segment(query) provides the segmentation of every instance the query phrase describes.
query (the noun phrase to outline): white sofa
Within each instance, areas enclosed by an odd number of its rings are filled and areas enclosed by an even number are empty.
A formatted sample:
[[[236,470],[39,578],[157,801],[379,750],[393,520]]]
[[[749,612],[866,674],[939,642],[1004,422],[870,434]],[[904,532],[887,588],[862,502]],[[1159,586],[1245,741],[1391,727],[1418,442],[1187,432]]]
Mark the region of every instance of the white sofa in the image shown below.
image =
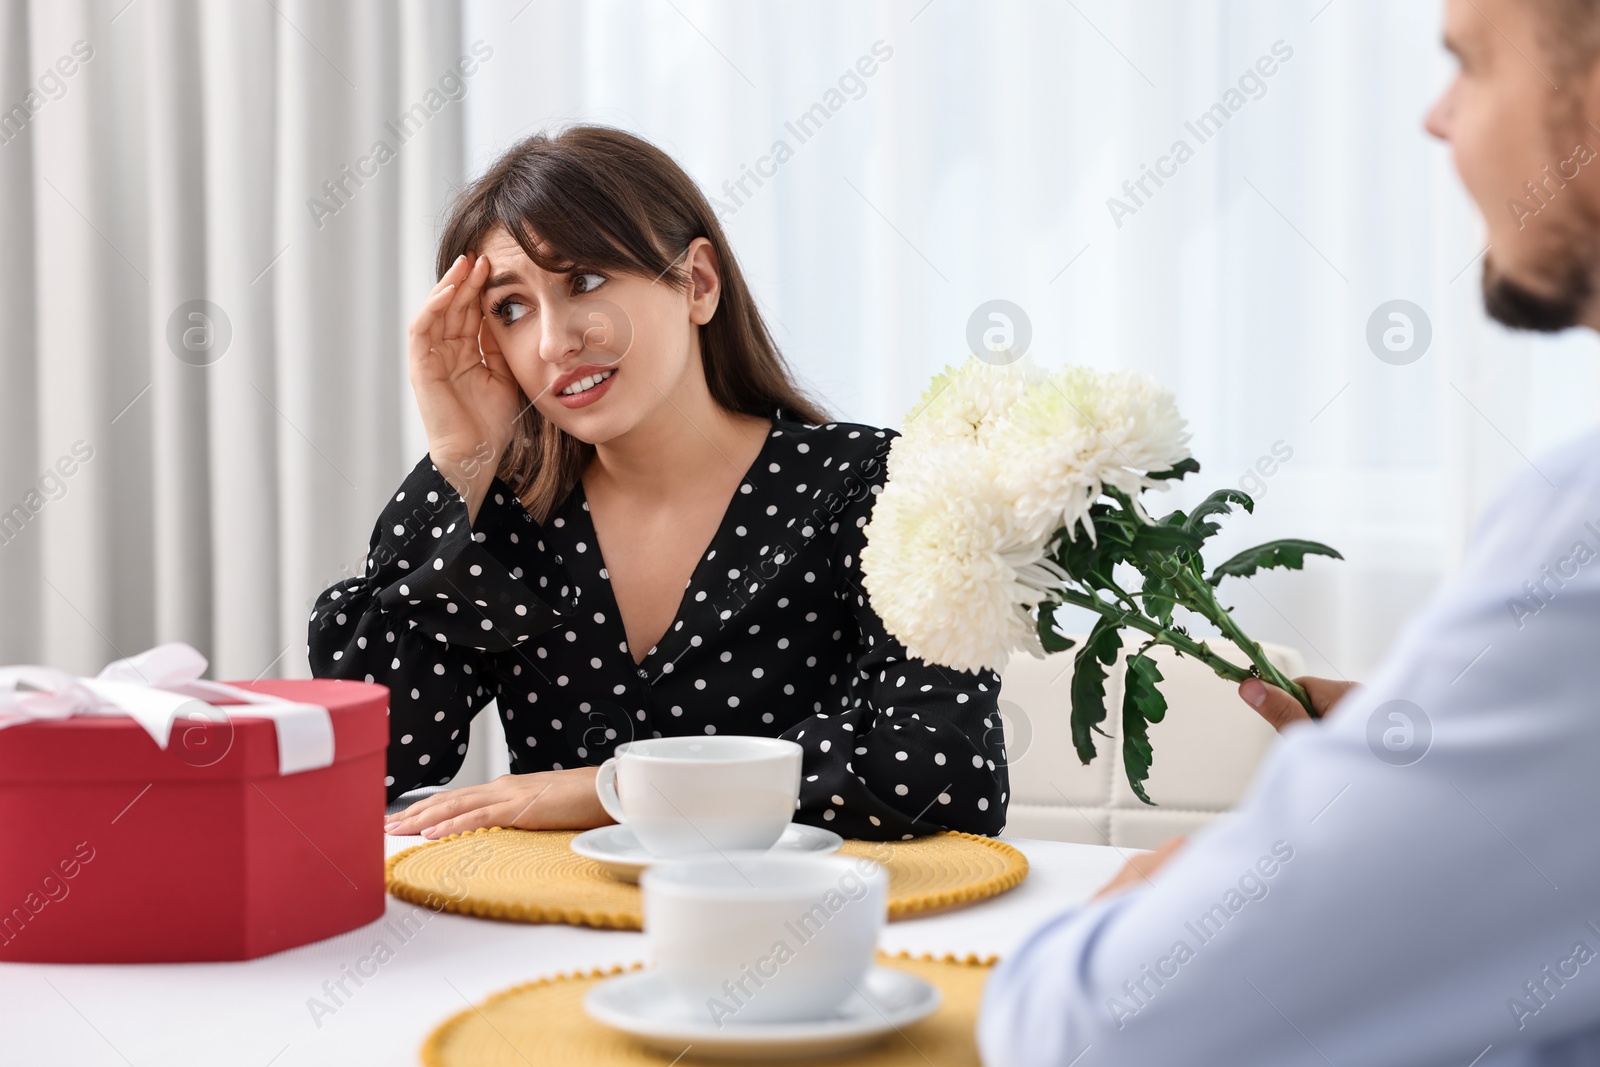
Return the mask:
[[[1236,687],[1197,662],[1161,646],[1150,651],[1165,679],[1160,686],[1170,705],[1164,720],[1148,727],[1154,755],[1146,791],[1157,807],[1146,806],[1129,789],[1121,760],[1124,658],[1107,670],[1105,730],[1111,737],[1094,735],[1098,756],[1087,766],[1081,765],[1071,742],[1069,689],[1074,656],[1082,645],[1082,634],[1075,648],[1042,659],[1016,654],[1002,673],[1001,708],[1005,722],[1010,780],[1007,833],[1015,836],[1152,849],[1171,836],[1186,835],[1230,809],[1240,798],[1277,733],[1237,697]],[[1291,678],[1305,672],[1302,657],[1292,648],[1264,644],[1268,657]],[[1225,641],[1210,640],[1210,646],[1228,659],[1245,664],[1244,656]],[[1125,632],[1124,655],[1138,635]]]

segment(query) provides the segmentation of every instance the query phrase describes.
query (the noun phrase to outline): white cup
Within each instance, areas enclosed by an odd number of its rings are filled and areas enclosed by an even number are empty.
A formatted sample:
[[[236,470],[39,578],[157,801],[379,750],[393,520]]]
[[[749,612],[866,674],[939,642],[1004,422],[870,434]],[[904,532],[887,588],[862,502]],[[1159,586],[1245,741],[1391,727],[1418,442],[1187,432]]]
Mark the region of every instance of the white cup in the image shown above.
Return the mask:
[[[819,856],[734,852],[655,865],[641,874],[644,933],[673,1009],[684,1017],[723,1028],[753,1023],[794,1022],[827,1018],[859,986],[872,961],[879,933],[887,917],[888,879],[885,869],[869,858],[844,855]]]
[[[777,842],[792,819],[799,794],[803,748],[794,741],[767,737],[725,735],[652,738],[625,742],[598,769],[595,785],[601,804],[612,818],[627,826],[646,850],[663,859],[737,850],[765,850]]]

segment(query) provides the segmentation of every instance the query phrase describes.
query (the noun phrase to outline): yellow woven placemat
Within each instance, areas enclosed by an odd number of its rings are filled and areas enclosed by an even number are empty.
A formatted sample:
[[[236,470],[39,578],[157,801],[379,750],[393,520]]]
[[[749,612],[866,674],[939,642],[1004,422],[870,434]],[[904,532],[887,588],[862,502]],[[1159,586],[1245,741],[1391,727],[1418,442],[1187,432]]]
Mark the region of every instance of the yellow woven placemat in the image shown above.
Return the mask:
[[[574,831],[536,831],[494,828],[467,832],[395,853],[386,862],[387,891],[412,903],[473,916],[536,923],[561,923],[630,930],[642,928],[639,887],[615,879],[599,865],[570,851]],[[1010,844],[982,836],[950,831],[908,841],[886,842],[847,840],[840,853],[867,857],[885,865],[889,874],[889,916],[891,920],[958,907],[992,897],[1021,883],[1028,871],[1027,859]]]
[[[595,983],[624,969],[536,980],[492,995],[482,1003],[456,1014],[430,1033],[420,1053],[426,1067],[601,1067],[664,1067],[674,1061],[672,1056],[655,1051],[629,1035],[614,1031],[591,1019],[582,1007],[583,997]],[[934,1014],[864,1049],[814,1062],[841,1067],[980,1067],[975,1031],[983,987],[995,959],[888,956],[879,953],[879,963],[910,972],[938,986],[943,999]],[[788,1060],[797,1067],[814,1061]],[[694,1059],[692,1047],[684,1059]]]

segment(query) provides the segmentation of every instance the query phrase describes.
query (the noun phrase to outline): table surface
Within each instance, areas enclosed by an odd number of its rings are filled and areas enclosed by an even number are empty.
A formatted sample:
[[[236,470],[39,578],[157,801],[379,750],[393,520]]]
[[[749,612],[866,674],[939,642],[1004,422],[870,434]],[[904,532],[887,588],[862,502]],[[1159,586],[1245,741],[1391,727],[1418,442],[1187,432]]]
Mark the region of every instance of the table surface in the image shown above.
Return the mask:
[[[385,919],[330,939],[251,961],[207,964],[93,965],[0,964],[0,1066],[64,1063],[80,1067],[177,1067],[188,1064],[272,1067],[365,1064],[417,1064],[421,1042],[438,1023],[494,992],[539,977],[644,961],[642,934],[567,926],[507,923],[434,912],[388,897]],[[1003,837],[1026,854],[1032,869],[1020,887],[962,910],[887,924],[879,942],[885,952],[1005,955],[1043,920],[1084,899],[1118,870],[1130,849]],[[324,989],[373,954],[380,941],[393,953],[373,977],[345,981],[349,997]],[[387,923],[410,913],[414,933],[402,943]],[[388,854],[421,842],[422,838],[386,838]],[[317,1000],[333,1011],[313,1009]]]

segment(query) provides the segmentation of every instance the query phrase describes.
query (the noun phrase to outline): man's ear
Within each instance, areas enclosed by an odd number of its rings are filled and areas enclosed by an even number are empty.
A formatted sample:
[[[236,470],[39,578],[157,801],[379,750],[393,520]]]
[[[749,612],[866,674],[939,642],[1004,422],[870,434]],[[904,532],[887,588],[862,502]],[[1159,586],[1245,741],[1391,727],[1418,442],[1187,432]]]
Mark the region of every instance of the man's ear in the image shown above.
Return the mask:
[[[693,240],[686,252],[685,268],[689,277],[690,318],[696,325],[705,325],[712,319],[720,300],[720,264],[714,247],[707,238],[699,237]]]

